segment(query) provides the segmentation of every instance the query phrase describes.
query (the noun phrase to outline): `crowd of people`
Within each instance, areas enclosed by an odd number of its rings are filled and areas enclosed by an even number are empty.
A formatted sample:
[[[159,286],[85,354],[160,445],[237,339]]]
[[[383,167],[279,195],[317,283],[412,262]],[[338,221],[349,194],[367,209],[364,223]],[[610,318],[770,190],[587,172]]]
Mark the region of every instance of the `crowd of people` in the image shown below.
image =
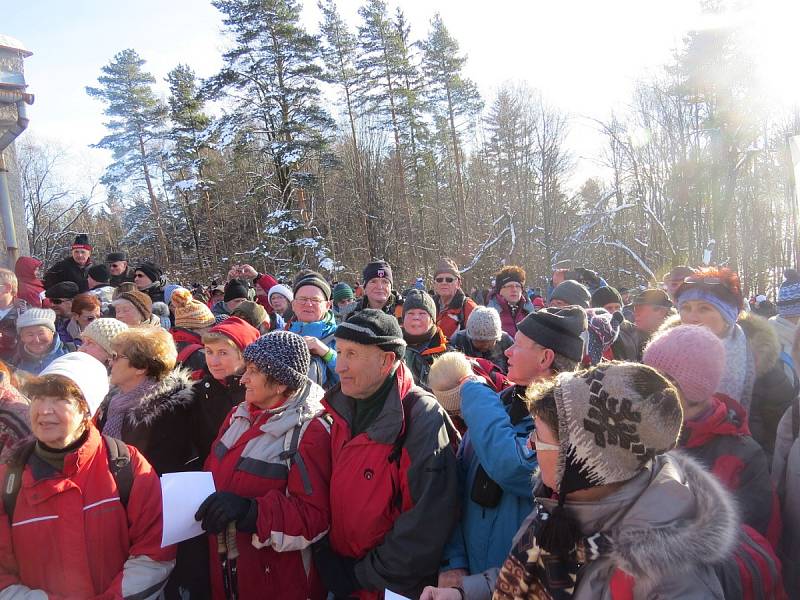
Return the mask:
[[[0,268],[0,599],[56,598],[380,600],[386,591],[421,600],[674,599],[800,598],[800,275],[788,268],[774,303],[762,297],[746,303],[737,274],[728,268],[678,266],[648,289],[618,290],[589,268],[555,270],[546,291],[529,289],[522,266],[502,266],[487,290],[464,290],[462,274],[453,259],[440,259],[429,291],[422,277],[399,291],[390,264],[376,260],[365,265],[360,283],[334,282],[308,269],[283,282],[246,264],[232,267],[224,284],[207,286],[170,283],[160,266],[146,260],[132,267],[123,251],[96,260],[88,236],[78,235],[69,254],[38,278],[41,260],[23,256],[12,271]],[[189,471],[210,471],[217,491],[202,500],[194,516],[204,535],[164,547],[160,475]]]

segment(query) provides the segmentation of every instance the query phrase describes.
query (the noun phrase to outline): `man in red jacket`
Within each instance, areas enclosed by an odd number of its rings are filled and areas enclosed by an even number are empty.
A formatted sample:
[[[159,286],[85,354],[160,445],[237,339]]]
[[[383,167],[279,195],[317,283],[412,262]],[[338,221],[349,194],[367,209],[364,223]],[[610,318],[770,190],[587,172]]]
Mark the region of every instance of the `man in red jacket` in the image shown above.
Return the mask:
[[[458,331],[465,329],[470,315],[477,305],[474,300],[470,299],[461,288],[461,275],[457,265],[451,259],[445,258],[439,261],[434,277],[434,299],[437,309],[436,323],[448,340]]]
[[[341,382],[326,395],[324,402],[332,418],[331,528],[329,538],[316,545],[314,552],[316,566],[328,590],[337,598],[357,597],[361,600],[377,600],[386,589],[417,598],[425,585],[435,581],[443,549],[458,518],[459,506],[456,459],[449,443],[447,417],[433,395],[416,386],[402,359],[406,345],[397,319],[379,310],[364,309],[338,326],[335,336],[341,359],[335,368]]]

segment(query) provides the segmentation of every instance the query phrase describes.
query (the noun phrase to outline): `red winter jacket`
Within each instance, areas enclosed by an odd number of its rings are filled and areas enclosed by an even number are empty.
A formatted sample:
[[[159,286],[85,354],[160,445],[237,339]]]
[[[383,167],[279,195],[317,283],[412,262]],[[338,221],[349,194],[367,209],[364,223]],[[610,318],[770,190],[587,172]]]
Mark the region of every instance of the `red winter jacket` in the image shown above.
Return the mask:
[[[24,598],[26,589],[44,591],[49,599],[88,599],[157,598],[174,565],[175,547],[161,548],[162,508],[160,482],[153,468],[135,448],[129,447],[134,478],[126,511],[119,499],[118,490],[109,468],[105,443],[95,427],[90,425],[88,438],[81,447],[66,456],[63,474],[32,453],[25,468],[11,527],[4,509],[0,509],[0,595],[17,592]],[[0,467],[0,480],[5,480],[6,466]]]
[[[466,296],[462,290],[458,289],[446,309],[440,311],[439,307],[441,302],[439,296],[434,296],[434,300],[437,307],[436,325],[441,329],[447,339],[450,339],[458,330],[465,329],[468,318],[477,305],[475,301]]]
[[[15,268],[15,272],[18,282],[18,290],[17,297],[25,301],[29,306],[36,307],[41,307],[42,305],[40,294],[44,291],[44,286],[41,280],[36,277],[36,269],[43,265],[42,261],[34,257],[25,256],[20,258],[16,261]]]
[[[381,411],[365,432],[353,437],[350,430],[355,400],[344,395],[339,385],[329,391],[323,401],[333,419],[331,434],[332,453],[330,542],[334,551],[342,555],[359,559],[355,567],[356,578],[365,587],[355,595],[361,600],[374,600],[381,597],[385,588],[407,596],[418,597],[424,585],[433,584],[439,567],[443,549],[458,518],[459,504],[457,467],[454,453],[450,447],[443,410],[431,394],[416,386],[407,367],[401,363],[396,372],[396,384],[389,393]],[[407,427],[406,436],[397,460],[390,460],[397,439]],[[412,397],[416,397],[406,423],[403,404],[408,407]]]
[[[257,283],[264,291],[266,295],[256,295],[255,301],[262,306],[263,306],[270,316],[274,315],[274,310],[268,300],[269,290],[279,282],[271,275],[267,274],[259,274],[259,276],[255,278],[254,283]]]
[[[776,549],[780,536],[781,524],[779,502],[770,477],[767,458],[759,444],[752,439],[748,426],[746,410],[737,402],[724,394],[715,394],[712,400],[713,408],[708,415],[698,420],[685,420],[680,445],[686,453],[706,466],[735,496],[740,508],[743,523],[750,526],[767,539]]]
[[[310,545],[324,536],[329,527],[330,435],[326,422],[320,418],[322,389],[310,382],[284,405],[272,410],[254,412],[246,401],[242,403],[226,418],[204,468],[213,473],[216,489],[255,499],[258,507],[257,534],[238,532],[238,599],[245,600],[272,598],[286,600],[322,600],[326,593],[312,563]],[[226,599],[216,536],[210,536],[210,570],[213,599]],[[298,450],[308,476],[305,482],[298,461],[289,463],[279,456],[285,449],[298,423],[305,423]]]

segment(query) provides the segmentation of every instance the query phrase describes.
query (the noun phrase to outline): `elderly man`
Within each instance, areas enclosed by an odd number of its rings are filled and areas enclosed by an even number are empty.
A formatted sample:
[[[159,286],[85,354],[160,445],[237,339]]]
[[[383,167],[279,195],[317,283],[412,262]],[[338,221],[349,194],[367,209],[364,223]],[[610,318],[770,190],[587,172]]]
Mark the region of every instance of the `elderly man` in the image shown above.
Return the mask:
[[[465,328],[470,315],[477,305],[474,300],[470,299],[461,289],[461,274],[455,262],[448,258],[443,258],[438,264],[434,278],[434,299],[437,309],[436,324],[449,340],[456,332]]]
[[[377,600],[387,588],[406,596],[417,598],[426,584],[435,580],[443,548],[455,524],[459,512],[456,461],[449,442],[447,417],[433,396],[414,384],[410,373],[402,361],[406,345],[398,321],[380,310],[364,309],[339,325],[336,334],[339,357],[336,368],[342,384],[329,392],[323,402],[332,418],[331,526],[329,538],[317,544],[314,550],[315,563],[326,588],[337,598],[357,597],[362,600]]]
[[[121,283],[134,281],[134,271],[129,267],[127,255],[123,252],[111,252],[106,255],[105,262],[108,267],[110,278],[109,284],[113,287],[118,287]]]
[[[402,300],[393,289],[393,276],[391,266],[386,261],[374,261],[366,265],[363,272],[364,290],[364,295],[358,302],[354,312],[368,308],[380,310],[396,317],[398,321],[402,319]]]
[[[56,263],[47,271],[44,277],[44,284],[45,290],[59,283],[69,281],[74,282],[78,287],[79,294],[88,290],[87,271],[91,264],[91,257],[92,247],[89,243],[88,234],[78,234],[71,247],[71,256]]]
[[[633,299],[634,323],[642,334],[642,338],[646,340],[657,331],[670,314],[673,305],[665,291],[663,290],[651,288],[643,291]]]

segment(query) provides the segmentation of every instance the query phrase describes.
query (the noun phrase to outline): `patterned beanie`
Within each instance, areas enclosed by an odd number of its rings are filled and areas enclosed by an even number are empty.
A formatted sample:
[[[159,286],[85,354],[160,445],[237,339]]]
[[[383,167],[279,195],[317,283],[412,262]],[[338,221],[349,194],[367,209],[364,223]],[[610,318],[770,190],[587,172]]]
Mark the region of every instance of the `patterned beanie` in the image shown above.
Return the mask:
[[[128,329],[126,324],[114,318],[101,318],[93,321],[82,331],[82,338],[89,338],[102,347],[104,351],[110,355],[114,352],[111,347],[112,340],[120,333]]]
[[[800,316],[800,275],[795,269],[788,269],[784,271],[784,280],[779,289],[777,306],[779,315],[783,318]]]
[[[29,308],[19,316],[16,321],[16,328],[19,333],[23,327],[38,326],[43,326],[54,332],[56,331],[55,324],[56,314],[52,309],[44,308]]]
[[[586,352],[592,365],[596,365],[601,361],[603,353],[618,339],[620,325],[624,318],[621,312],[610,313],[602,308],[586,309],[588,326],[587,329],[588,335]]]
[[[295,295],[301,287],[308,286],[312,286],[318,288],[322,293],[326,301],[331,300],[331,289],[329,284],[321,274],[314,272],[309,272],[295,282],[293,290]]]
[[[201,329],[211,327],[215,324],[215,318],[208,306],[195,300],[192,296],[190,291],[184,288],[179,288],[173,291],[171,299],[175,315],[175,326],[187,329]]]
[[[709,400],[716,391],[725,369],[725,349],[720,339],[705,327],[694,325],[682,325],[667,330],[655,336],[646,347],[643,357],[643,363],[661,371],[676,382],[687,403],[691,405],[703,404]]]
[[[416,309],[421,309],[428,313],[434,322],[436,319],[436,306],[432,297],[425,291],[412,288],[405,293],[403,304],[403,316],[405,316],[409,310]]]
[[[466,324],[466,334],[470,340],[485,341],[498,341],[502,336],[502,330],[500,317],[497,311],[491,308],[482,306],[478,306],[471,312]]]
[[[246,347],[243,353],[244,360],[252,363],[261,371],[276,381],[293,389],[300,389],[308,380],[307,376],[310,365],[310,353],[306,343],[301,336],[289,331],[274,331],[261,337]]]
[[[556,479],[559,483],[560,497],[579,489],[627,481],[633,477],[655,457],[674,448],[681,430],[683,416],[677,389],[653,368],[635,363],[610,362],[579,372],[559,373],[553,391],[558,415],[560,452]]]
[[[386,278],[390,283],[393,283],[392,269],[388,263],[384,261],[375,261],[367,264],[362,272],[364,286],[373,278]]]
[[[377,309],[363,309],[342,322],[337,328],[335,334],[335,338],[347,340],[364,345],[374,345],[387,352],[394,352],[398,359],[402,359],[405,353],[406,343],[403,337],[403,332],[396,318]]]

